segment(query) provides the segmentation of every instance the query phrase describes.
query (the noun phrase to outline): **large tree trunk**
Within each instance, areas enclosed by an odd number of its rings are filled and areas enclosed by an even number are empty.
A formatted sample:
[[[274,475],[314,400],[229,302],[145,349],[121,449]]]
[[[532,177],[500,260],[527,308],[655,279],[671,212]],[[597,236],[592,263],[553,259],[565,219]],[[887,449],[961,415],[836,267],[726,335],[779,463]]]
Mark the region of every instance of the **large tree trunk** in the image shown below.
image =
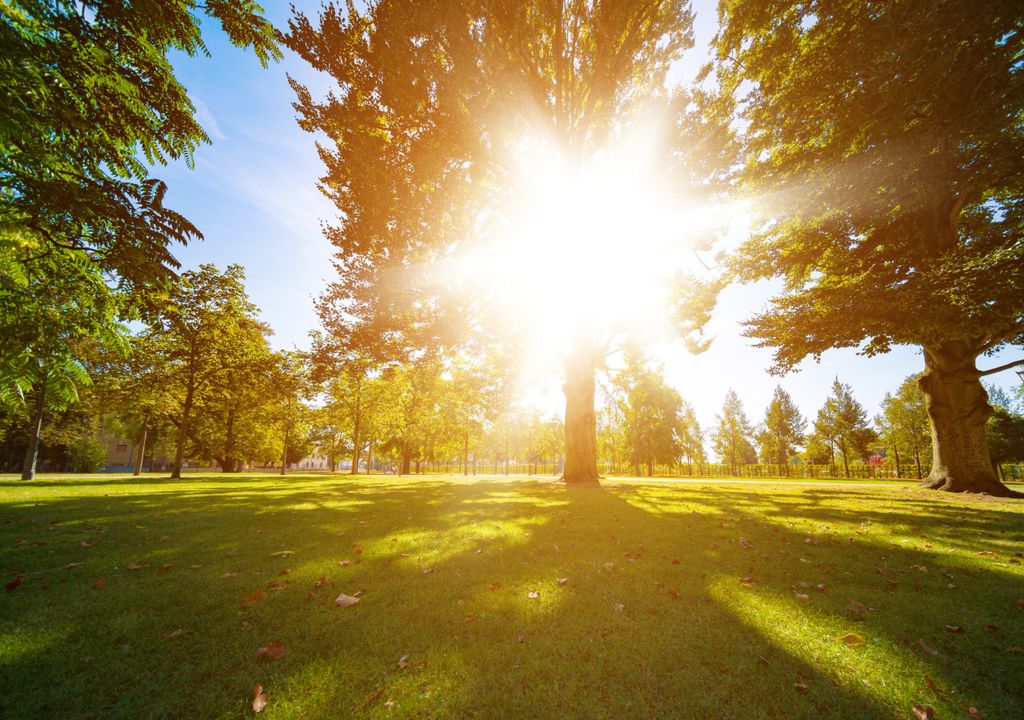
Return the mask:
[[[566,398],[565,425],[565,464],[562,478],[568,485],[600,485],[597,467],[596,436],[596,417],[594,409],[595,381],[595,363],[593,341],[593,330],[589,326],[575,334],[566,365],[566,380],[563,388]]]
[[[46,388],[46,377],[44,373],[37,396],[32,428],[32,432],[24,458],[21,477],[22,480],[33,480],[35,476],[40,440],[42,420],[45,408]]]
[[[141,431],[137,449],[138,455],[134,468],[133,475],[137,477],[141,475],[144,465],[144,458],[148,434],[148,424],[144,423]]]
[[[987,446],[986,423],[993,412],[976,366],[977,353],[961,342],[952,342],[937,346],[924,346],[925,370],[919,380],[919,386],[924,396],[931,426],[933,456],[931,472],[921,483],[921,487],[956,492],[972,492],[1007,497],[1023,497],[1021,493],[1014,492],[1001,483],[995,474]]]

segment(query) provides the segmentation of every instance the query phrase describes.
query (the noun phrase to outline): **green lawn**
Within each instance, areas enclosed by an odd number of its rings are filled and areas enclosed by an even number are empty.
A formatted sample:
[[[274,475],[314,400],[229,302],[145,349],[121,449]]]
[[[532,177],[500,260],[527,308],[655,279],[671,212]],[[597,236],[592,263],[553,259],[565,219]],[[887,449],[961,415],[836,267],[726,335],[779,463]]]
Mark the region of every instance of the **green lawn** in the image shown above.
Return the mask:
[[[604,490],[573,490],[545,482],[491,479],[242,475],[183,479],[100,477],[0,481],[0,566],[5,584],[20,576],[21,585],[0,595],[0,718],[234,718],[250,716],[255,683],[268,690],[265,718],[703,718],[912,718],[914,704],[934,707],[936,718],[980,717],[1007,720],[1024,717],[1024,502],[933,494],[897,485],[885,487],[610,482]],[[257,649],[276,641],[285,647],[279,659],[258,658]],[[350,608],[335,605],[338,593],[361,596]],[[852,632],[864,638],[851,646],[838,639]]]

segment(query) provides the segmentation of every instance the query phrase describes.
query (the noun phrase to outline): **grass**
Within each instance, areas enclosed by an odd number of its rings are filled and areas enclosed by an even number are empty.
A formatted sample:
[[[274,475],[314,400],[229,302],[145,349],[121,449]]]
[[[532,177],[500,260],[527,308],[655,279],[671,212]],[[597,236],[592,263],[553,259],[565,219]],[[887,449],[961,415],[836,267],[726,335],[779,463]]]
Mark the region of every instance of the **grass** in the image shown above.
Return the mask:
[[[546,482],[489,479],[242,475],[182,479],[96,477],[0,482],[0,567],[6,583],[20,575],[22,585],[0,595],[0,718],[234,718],[250,716],[254,683],[269,691],[265,718],[911,718],[914,704],[934,706],[937,718],[967,717],[971,706],[984,718],[1024,718],[1024,565],[1024,502],[953,497],[907,488],[612,482],[603,490],[572,490]],[[283,657],[261,661],[255,651],[273,640],[284,644]],[[359,605],[338,608],[334,597],[362,590]],[[853,647],[838,639],[851,632],[864,638]],[[267,597],[247,605],[243,600],[259,589]]]

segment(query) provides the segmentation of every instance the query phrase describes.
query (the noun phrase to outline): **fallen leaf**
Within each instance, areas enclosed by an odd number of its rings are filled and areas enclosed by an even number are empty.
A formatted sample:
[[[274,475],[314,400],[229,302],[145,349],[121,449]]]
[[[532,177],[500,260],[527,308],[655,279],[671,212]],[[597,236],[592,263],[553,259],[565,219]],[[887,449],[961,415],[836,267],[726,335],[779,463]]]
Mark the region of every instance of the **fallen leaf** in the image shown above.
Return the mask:
[[[126,569],[132,571],[140,569],[144,566],[138,563],[132,562],[132,563],[127,564]]]
[[[66,565],[65,564],[65,569],[71,569],[79,567],[84,563],[78,562],[71,562]]]
[[[371,705],[383,695],[385,691],[385,688],[382,688],[372,694],[364,700],[359,709],[364,709]]]
[[[464,617],[464,623],[475,623],[478,618],[478,616],[474,614],[469,614]]]
[[[668,591],[669,598],[670,597],[674,599],[679,599],[680,595],[679,591],[675,588],[670,588]]]
[[[1006,649],[1006,652],[1016,654],[1020,654],[1024,653],[1024,649],[1020,646],[1011,646]]]
[[[746,586],[750,586],[754,584],[754,580],[752,576],[747,576],[749,577],[740,578],[739,583]]]
[[[422,574],[430,574],[434,572],[434,568],[432,567],[427,567],[429,568],[425,568],[422,570]]]
[[[566,577],[562,577],[564,578],[559,578],[557,579],[557,583],[559,586],[563,586],[567,584],[570,578]]]
[[[979,551],[977,554],[980,556],[993,557],[997,554],[993,551]]]
[[[22,585],[22,580],[20,575],[15,577],[15,579],[11,581],[6,584],[6,591],[10,592],[13,591]]]
[[[673,565],[678,565],[680,564],[680,560],[678,559],[674,559],[671,561]]]
[[[262,590],[257,589],[245,596],[242,603],[246,606],[252,605],[267,599],[267,593]]]
[[[161,566],[159,571],[161,572],[165,572],[173,568],[173,563],[166,563]]]
[[[525,635],[521,634],[520,633],[517,637],[517,641],[521,644],[525,644],[527,640]]]
[[[316,580],[314,584],[315,589],[316,588],[320,588],[324,586],[326,582],[326,577],[322,576]]]
[[[85,548],[89,548],[93,547],[96,543],[95,541],[93,542],[81,541],[80,543],[80,547]]]
[[[406,668],[408,664],[408,660],[409,656],[405,655],[399,659],[397,664],[398,668],[402,669]]]
[[[294,551],[288,550],[284,550],[271,553],[271,557],[286,557],[294,554]]]
[[[615,603],[613,607],[616,612],[622,612],[624,609],[624,604],[620,603]]]
[[[105,578],[99,578],[90,585],[94,589],[102,589],[106,584]]]
[[[356,604],[360,601],[358,597],[348,595],[344,593],[342,593],[336,598],[335,603],[337,606],[344,607],[350,606]]]
[[[220,579],[228,579],[233,578],[237,576],[237,573],[231,572],[224,572],[220,577]]]
[[[912,709],[915,718],[919,720],[933,720],[934,716],[934,710],[932,707],[915,704]]]
[[[403,552],[399,554],[399,557],[406,558],[410,557],[410,554],[407,552]]]
[[[360,547],[356,547],[353,551],[356,555],[359,555],[363,554],[363,549]]]
[[[808,687],[805,683],[801,682],[794,683],[794,689],[799,693],[807,693]]]
[[[198,570],[196,569],[200,569],[204,566],[201,564],[191,564],[189,569]]]
[[[972,719],[972,720],[976,720],[981,718],[980,712],[975,706],[969,706],[965,708],[968,717]]]
[[[339,566],[343,567],[347,567],[352,563],[348,560],[343,560],[338,562]]]
[[[276,641],[272,641],[265,646],[258,648],[256,652],[257,657],[261,659],[278,659],[285,653],[285,647],[283,643]]]
[[[501,587],[502,583],[499,581],[494,581],[489,584],[489,589],[493,591],[494,590],[496,590]]]
[[[259,684],[255,684],[253,691],[254,696],[252,703],[252,709],[255,713],[259,713],[263,711],[267,705],[268,697],[267,691]]]
[[[804,602],[809,600],[809,595],[797,592],[798,593],[794,593],[794,598],[798,601]]]
[[[537,591],[532,591],[528,593],[528,598],[533,599],[537,599],[540,597],[540,593]]]
[[[941,691],[934,682],[927,674],[924,677],[926,684],[931,690],[937,694],[942,695]]]
[[[175,630],[168,633],[162,633],[160,637],[165,640],[172,639],[178,637],[183,634],[184,630],[179,628]]]
[[[960,626],[946,625],[945,628],[948,632],[956,634],[961,634],[965,632],[964,628]]]
[[[863,637],[859,633],[851,632],[837,639],[849,646],[855,646],[863,644],[865,641]]]
[[[828,588],[827,584],[823,583],[817,584],[814,588],[820,592],[826,592]]]

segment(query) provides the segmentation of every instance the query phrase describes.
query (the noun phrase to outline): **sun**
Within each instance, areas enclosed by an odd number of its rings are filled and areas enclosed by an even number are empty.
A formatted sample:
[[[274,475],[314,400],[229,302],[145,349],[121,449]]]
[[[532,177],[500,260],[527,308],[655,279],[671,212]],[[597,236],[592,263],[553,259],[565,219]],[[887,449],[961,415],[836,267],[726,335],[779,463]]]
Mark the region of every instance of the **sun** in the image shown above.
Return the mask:
[[[735,220],[736,209],[700,207],[671,181],[671,167],[662,153],[657,127],[637,126],[612,145],[585,157],[574,156],[541,136],[530,136],[517,143],[512,158],[512,189],[489,217],[489,240],[462,258],[462,272],[518,327],[526,327],[523,339],[527,357],[550,371],[552,358],[563,352],[573,331],[585,325],[599,335],[620,332],[664,341],[670,333],[669,298],[673,279],[682,271],[696,272],[701,264],[695,252],[698,239]]]

